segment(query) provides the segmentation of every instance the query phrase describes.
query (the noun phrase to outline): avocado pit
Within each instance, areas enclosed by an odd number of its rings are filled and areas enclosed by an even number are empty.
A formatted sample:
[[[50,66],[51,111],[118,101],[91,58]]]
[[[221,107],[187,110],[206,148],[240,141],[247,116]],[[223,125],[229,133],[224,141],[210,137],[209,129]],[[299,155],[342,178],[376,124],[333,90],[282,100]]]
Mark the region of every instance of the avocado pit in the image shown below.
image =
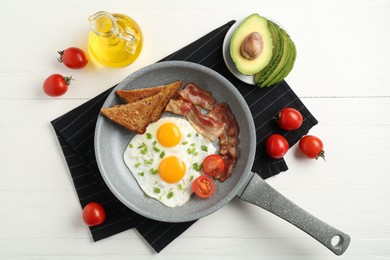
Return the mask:
[[[257,58],[261,53],[263,49],[263,44],[264,46],[263,40],[259,32],[253,32],[248,35],[245,38],[242,43],[240,47],[240,52],[243,57],[249,60],[253,60]]]

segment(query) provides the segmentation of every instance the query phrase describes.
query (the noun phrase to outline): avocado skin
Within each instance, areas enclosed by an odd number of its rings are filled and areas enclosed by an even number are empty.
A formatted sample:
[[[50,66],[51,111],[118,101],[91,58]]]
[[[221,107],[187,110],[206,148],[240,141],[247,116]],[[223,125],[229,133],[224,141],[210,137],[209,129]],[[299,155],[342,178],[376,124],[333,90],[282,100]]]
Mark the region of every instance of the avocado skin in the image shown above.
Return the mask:
[[[272,37],[276,36],[278,38],[273,38],[275,49],[273,56],[269,65],[255,75],[255,82],[257,86],[262,87],[269,87],[281,82],[290,73],[294,66],[296,58],[297,53],[295,44],[285,30],[284,30],[272,21],[268,20],[271,32],[274,32],[274,28],[277,30],[277,34],[273,33]],[[283,46],[282,47],[279,53],[277,49],[279,45]],[[281,44],[276,44],[277,39]],[[272,26],[275,28],[270,27]]]

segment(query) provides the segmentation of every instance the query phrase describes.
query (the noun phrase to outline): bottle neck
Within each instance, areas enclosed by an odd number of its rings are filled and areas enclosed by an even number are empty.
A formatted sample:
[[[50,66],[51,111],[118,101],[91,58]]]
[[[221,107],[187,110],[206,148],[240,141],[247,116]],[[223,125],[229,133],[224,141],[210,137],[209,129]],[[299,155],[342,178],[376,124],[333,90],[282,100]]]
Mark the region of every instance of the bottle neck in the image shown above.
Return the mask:
[[[118,29],[116,19],[109,13],[102,11],[101,11],[89,17],[89,20],[91,24],[91,28],[94,33],[99,36],[105,37],[116,36],[118,33]]]

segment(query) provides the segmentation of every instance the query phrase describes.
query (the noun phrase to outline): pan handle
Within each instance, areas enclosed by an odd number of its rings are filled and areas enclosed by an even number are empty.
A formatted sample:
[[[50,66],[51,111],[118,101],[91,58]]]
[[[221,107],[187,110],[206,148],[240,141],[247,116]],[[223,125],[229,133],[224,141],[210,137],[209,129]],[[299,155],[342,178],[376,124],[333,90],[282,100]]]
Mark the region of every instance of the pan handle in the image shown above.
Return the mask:
[[[344,253],[348,247],[350,242],[350,236],[325,223],[307,212],[289,200],[269,185],[257,174],[253,174],[253,176],[249,183],[239,195],[240,199],[256,205],[276,215],[294,225],[314,238],[325,246],[330,250],[337,255],[340,255]]]

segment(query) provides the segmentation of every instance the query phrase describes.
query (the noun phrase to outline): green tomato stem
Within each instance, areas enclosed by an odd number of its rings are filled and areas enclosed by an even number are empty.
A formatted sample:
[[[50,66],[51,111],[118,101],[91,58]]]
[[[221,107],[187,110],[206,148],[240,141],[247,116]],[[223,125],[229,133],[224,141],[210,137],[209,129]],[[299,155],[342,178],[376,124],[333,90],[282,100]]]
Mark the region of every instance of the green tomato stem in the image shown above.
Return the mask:
[[[316,160],[321,157],[324,161],[326,161],[325,156],[325,152],[326,151],[322,150],[321,151],[315,158]]]
[[[76,79],[71,78],[73,77],[71,76],[69,77],[64,77],[64,79],[67,85],[70,85],[71,81]]]

